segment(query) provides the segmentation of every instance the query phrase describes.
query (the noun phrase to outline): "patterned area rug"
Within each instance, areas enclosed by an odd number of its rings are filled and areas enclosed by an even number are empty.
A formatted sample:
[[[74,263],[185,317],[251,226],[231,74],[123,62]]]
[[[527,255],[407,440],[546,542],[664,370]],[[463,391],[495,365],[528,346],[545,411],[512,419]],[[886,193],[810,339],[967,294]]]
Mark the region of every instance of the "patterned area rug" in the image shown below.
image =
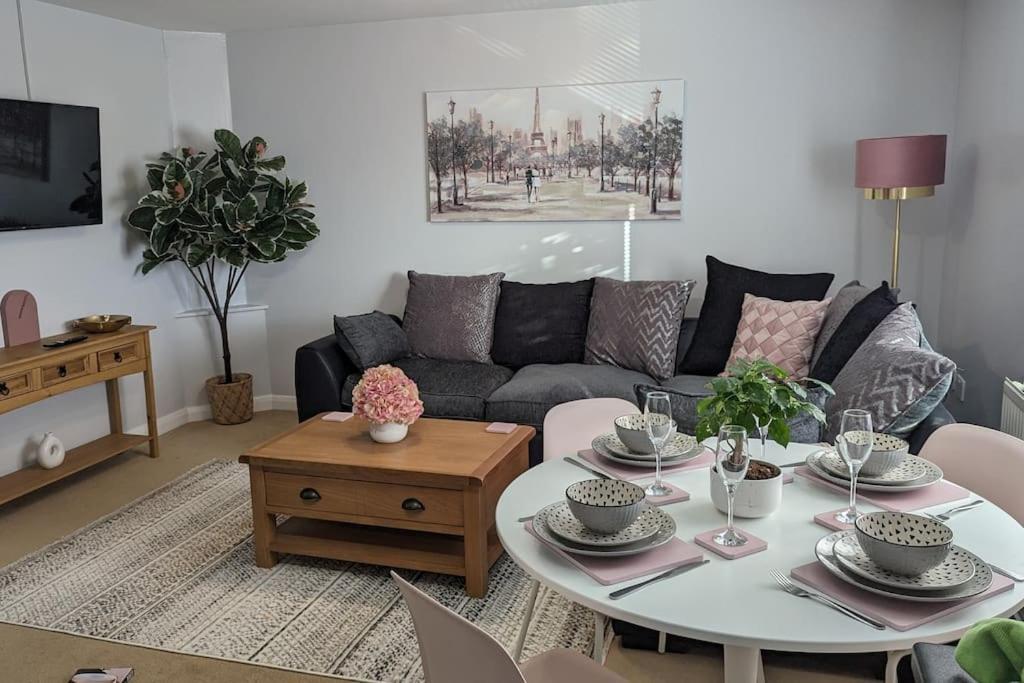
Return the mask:
[[[253,562],[248,473],[244,465],[213,460],[118,511],[27,557],[0,570],[0,621],[191,654],[218,657],[366,681],[421,681],[422,677],[412,620],[386,569],[359,564],[286,556],[274,569],[259,569]],[[492,567],[489,592],[484,599],[467,598],[460,578],[403,571],[422,590],[492,634],[509,649],[515,643],[529,588],[527,576],[505,555]],[[561,646],[589,653],[593,639],[593,620],[589,611],[543,588],[524,649],[524,656]]]

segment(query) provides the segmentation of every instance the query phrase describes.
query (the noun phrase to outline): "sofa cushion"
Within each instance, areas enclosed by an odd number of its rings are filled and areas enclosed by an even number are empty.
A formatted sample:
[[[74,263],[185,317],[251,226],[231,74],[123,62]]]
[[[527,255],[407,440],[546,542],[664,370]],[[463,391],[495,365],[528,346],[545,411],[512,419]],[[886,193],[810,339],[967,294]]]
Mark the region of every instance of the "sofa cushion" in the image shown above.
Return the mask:
[[[806,378],[814,345],[830,300],[786,302],[745,294],[740,322],[726,368],[738,361],[764,359],[776,365],[794,379]]]
[[[487,401],[486,415],[488,420],[531,425],[538,428],[542,426],[545,414],[555,405],[574,400],[599,397],[614,397],[635,401],[633,387],[637,383],[649,384],[654,382],[653,378],[642,373],[609,365],[561,364],[557,365],[529,365],[517,371],[511,380],[495,391]]]
[[[494,329],[494,320],[502,273],[476,276],[453,276],[422,274],[409,270],[409,288],[403,323],[413,355],[435,359],[489,363]]]
[[[831,300],[825,313],[824,319],[815,344],[810,364],[813,369],[825,347],[851,309],[861,300],[869,294],[871,290],[854,280],[841,287]]]
[[[642,410],[646,395],[649,391],[663,391],[669,394],[672,408],[673,417],[676,421],[678,431],[688,434],[695,434],[698,421],[697,403],[712,393],[708,385],[714,377],[697,375],[679,375],[663,382],[660,386],[640,384],[635,387],[635,400]],[[800,443],[814,443],[821,440],[821,425],[810,415],[802,415],[790,420],[790,441]],[[823,410],[828,395],[822,390],[811,387],[808,391],[808,400]]]
[[[886,317],[898,307],[897,293],[890,289],[887,283],[883,282],[880,286],[866,295],[850,308],[823,349],[812,369],[810,376],[821,381],[830,383],[834,381],[843,368],[868,337]]]
[[[826,411],[829,425],[828,440],[833,440],[839,429],[842,412],[846,409],[857,408],[870,411],[874,430],[906,438],[943,400],[951,384],[956,367],[953,361],[920,345],[920,326],[912,303],[903,303],[891,312],[872,332],[841,370],[833,383],[836,395],[829,400]]]
[[[402,369],[417,385],[420,397],[424,405],[424,416],[440,418],[455,418],[483,420],[485,416],[485,399],[512,377],[513,371],[502,366],[462,361],[452,361],[418,358],[406,358],[395,361],[393,365]],[[342,404],[351,405],[352,391],[361,376],[353,373],[346,380],[342,394]]]
[[[379,311],[366,314],[353,316],[334,316],[334,322],[336,337],[339,345],[356,368],[363,370],[408,356],[410,351],[408,340],[402,327],[390,316]]]
[[[741,314],[744,293],[780,301],[823,300],[835,275],[828,273],[798,274],[771,274],[724,263],[709,255],[706,259],[707,269],[707,288],[693,341],[679,368],[680,374],[716,375],[724,370],[733,344]]]
[[[590,309],[590,301],[593,288],[593,279],[584,281],[549,284],[528,284],[506,281],[502,282],[494,324],[494,338],[491,354],[494,363],[514,368],[535,364],[582,363]]]
[[[625,282],[607,278],[596,278],[594,288],[587,334],[584,362],[590,364],[609,364],[651,375],[659,379],[671,377],[674,372],[681,322],[695,281],[637,281]]]

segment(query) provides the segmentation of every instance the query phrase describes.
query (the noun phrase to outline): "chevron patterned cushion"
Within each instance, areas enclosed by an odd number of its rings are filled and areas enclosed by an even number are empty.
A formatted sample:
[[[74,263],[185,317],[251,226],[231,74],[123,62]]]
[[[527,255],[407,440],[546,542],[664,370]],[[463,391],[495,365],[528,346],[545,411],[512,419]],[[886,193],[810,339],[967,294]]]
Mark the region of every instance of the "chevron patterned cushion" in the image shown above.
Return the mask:
[[[748,293],[744,297],[741,316],[728,362],[727,367],[738,360],[766,359],[778,366],[794,378],[801,379],[807,376],[812,352],[830,300],[785,302],[754,296]]]
[[[595,278],[585,349],[584,362],[588,364],[609,364],[648,374],[658,379],[665,379],[674,375],[677,348],[682,318],[695,281],[638,281],[624,282],[606,278]]]
[[[831,442],[837,434],[843,410],[854,408],[871,412],[874,431],[906,437],[929,415],[944,398],[952,381],[956,366],[953,361],[921,345],[921,329],[912,303],[903,303],[890,313],[874,330],[841,370],[832,384],[836,394],[826,405],[828,425],[827,440]]]

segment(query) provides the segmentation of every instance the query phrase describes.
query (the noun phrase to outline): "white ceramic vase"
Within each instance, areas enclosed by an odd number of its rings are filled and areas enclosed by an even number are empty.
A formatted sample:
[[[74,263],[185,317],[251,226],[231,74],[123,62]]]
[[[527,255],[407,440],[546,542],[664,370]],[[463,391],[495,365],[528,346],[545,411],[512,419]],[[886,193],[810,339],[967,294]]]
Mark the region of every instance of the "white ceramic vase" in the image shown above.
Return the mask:
[[[408,425],[394,422],[382,423],[384,424],[371,423],[369,429],[369,433],[372,439],[379,443],[396,443],[401,441],[407,436],[408,430]]]
[[[783,478],[780,469],[780,474],[767,480],[743,480],[737,485],[734,501],[734,516],[744,518],[756,518],[765,517],[775,512],[782,504]],[[710,475],[710,493],[713,504],[720,512],[727,513],[728,505],[728,498],[724,483],[716,468],[708,468]]]
[[[52,469],[58,467],[64,462],[66,453],[64,445],[52,432],[47,432],[37,448],[37,461],[40,466],[46,469]]]

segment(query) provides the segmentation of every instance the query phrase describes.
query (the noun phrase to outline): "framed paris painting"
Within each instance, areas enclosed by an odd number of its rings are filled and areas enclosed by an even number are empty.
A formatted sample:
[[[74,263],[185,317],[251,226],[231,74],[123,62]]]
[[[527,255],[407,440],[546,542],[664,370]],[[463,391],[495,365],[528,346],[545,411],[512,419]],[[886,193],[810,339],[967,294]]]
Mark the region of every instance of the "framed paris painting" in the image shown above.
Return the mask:
[[[679,220],[683,201],[684,121],[684,85],[682,80],[651,81],[426,93],[426,164],[430,222],[634,220]]]

